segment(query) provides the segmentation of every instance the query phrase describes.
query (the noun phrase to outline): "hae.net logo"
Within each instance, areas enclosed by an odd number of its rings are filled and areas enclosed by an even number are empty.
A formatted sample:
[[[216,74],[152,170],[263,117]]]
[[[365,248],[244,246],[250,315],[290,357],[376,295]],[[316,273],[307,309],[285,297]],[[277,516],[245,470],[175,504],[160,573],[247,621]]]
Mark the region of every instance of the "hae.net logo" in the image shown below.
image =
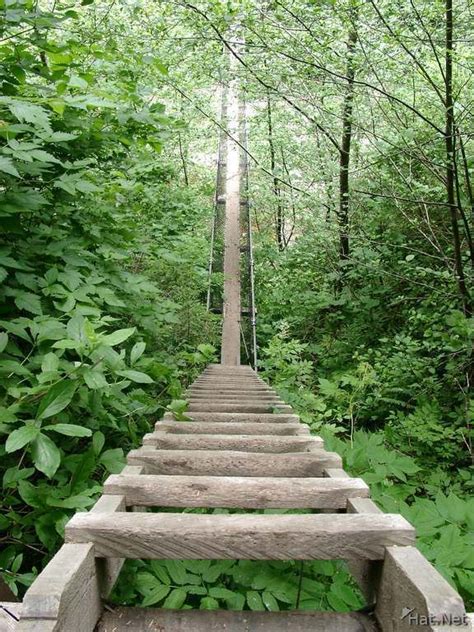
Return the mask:
[[[436,626],[468,626],[469,622],[468,618],[466,614],[455,615],[447,613],[436,615],[432,614],[424,615],[418,613],[415,608],[410,608],[404,607],[401,614],[401,619],[410,625],[419,626],[425,626],[429,625]]]

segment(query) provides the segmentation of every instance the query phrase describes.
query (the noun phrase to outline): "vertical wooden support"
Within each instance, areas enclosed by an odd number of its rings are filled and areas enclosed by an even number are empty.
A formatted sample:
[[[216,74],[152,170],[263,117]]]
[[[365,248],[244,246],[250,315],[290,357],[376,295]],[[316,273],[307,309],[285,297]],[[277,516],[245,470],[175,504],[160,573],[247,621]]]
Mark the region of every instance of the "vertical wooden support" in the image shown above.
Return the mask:
[[[472,628],[466,614],[463,602],[460,596],[415,547],[411,546],[404,547],[390,546],[386,550],[381,580],[377,594],[377,602],[375,612],[376,618],[383,632],[411,632],[415,630],[423,630],[427,632],[466,632]]]
[[[240,183],[241,179],[240,166],[240,147],[237,141],[239,137],[239,84],[236,74],[237,59],[230,53],[229,66],[231,79],[228,92],[228,129],[230,136],[227,140],[227,164],[224,242],[224,311],[222,338],[221,363],[225,365],[240,365],[240,330],[241,308],[240,259]]]
[[[26,593],[23,601],[20,620],[16,629],[20,632],[82,632],[93,630],[102,612],[102,600],[111,592],[123,564],[123,558],[112,557],[100,559],[95,557],[93,543],[64,544],[43,570]],[[110,495],[99,498],[90,513],[106,515],[112,521],[114,512],[124,512],[126,508],[124,496]],[[143,472],[142,466],[125,466],[122,475],[137,475]]]

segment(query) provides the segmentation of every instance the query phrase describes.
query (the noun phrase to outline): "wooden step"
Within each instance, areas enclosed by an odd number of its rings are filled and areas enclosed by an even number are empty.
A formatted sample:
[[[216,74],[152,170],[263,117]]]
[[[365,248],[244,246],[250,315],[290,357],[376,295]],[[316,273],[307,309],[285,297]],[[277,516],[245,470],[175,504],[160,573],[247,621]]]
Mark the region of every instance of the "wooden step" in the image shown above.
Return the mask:
[[[405,546],[415,544],[415,530],[402,516],[390,514],[373,515],[347,514],[260,515],[254,514],[213,515],[178,513],[115,513],[112,520],[110,515],[90,512],[76,513],[66,526],[65,533],[66,542],[93,543],[96,557],[121,557],[129,559],[251,559],[284,560],[309,559],[384,559],[385,547],[395,545]]]
[[[353,478],[332,479],[328,478],[293,478],[289,479],[265,477],[208,476],[112,475],[105,481],[103,493],[123,495],[127,506],[174,507],[199,507],[246,508],[250,509],[281,508],[346,509],[348,498],[369,497],[369,488],[361,479]]]
[[[263,402],[261,403],[273,402],[281,404],[284,404],[283,400],[277,395],[272,393],[266,394],[249,394],[248,392],[244,393],[222,393],[206,392],[204,393],[186,393],[185,398],[192,402],[209,401],[220,402],[230,402],[232,403],[249,401],[253,403]]]
[[[203,372],[223,372],[227,371],[231,372],[240,371],[245,371],[250,372],[256,374],[256,372],[252,366],[248,364],[231,365],[227,365],[218,363],[211,363],[204,368]]]
[[[205,394],[214,395],[221,394],[228,395],[226,394],[239,395],[243,394],[256,395],[277,395],[276,391],[272,389],[264,387],[244,387],[240,388],[236,387],[220,388],[214,388],[202,386],[195,386],[187,389],[185,393],[186,395],[199,394]]]
[[[234,403],[217,403],[211,400],[204,400],[198,403],[192,402],[187,409],[191,412],[237,412],[272,413],[274,410],[291,413],[293,409],[289,406],[276,403],[254,403],[250,402]]]
[[[155,430],[179,434],[209,434],[216,435],[220,434],[257,435],[263,434],[270,435],[287,435],[291,436],[309,434],[309,429],[305,424],[299,423],[236,423],[208,422],[192,421],[188,422],[174,421],[160,421],[155,424]]]
[[[175,610],[151,608],[118,608],[112,611],[105,612],[97,628],[97,632],[268,632],[376,632],[376,626],[370,617],[361,613],[311,612],[305,611],[265,612],[213,610]]]
[[[253,413],[201,412],[197,411],[189,412],[187,411],[185,415],[193,421],[204,421],[224,423],[230,422],[247,423],[294,423],[299,422],[299,416],[294,414],[282,413]],[[165,413],[163,420],[174,420],[173,413]]]
[[[263,386],[268,386],[268,384],[256,376],[251,376],[245,377],[237,375],[219,376],[221,375],[204,375],[194,380],[193,384],[203,384],[209,386],[209,384],[222,384],[226,386],[232,384],[246,385],[259,384]]]
[[[143,445],[152,445],[159,449],[215,450],[232,450],[248,452],[287,453],[287,452],[308,451],[313,448],[323,448],[323,442],[321,437],[260,435],[216,435],[170,434],[156,431],[144,436]]]
[[[316,450],[312,452],[298,452],[282,454],[240,452],[227,450],[217,451],[204,450],[196,451],[183,449],[179,450],[154,450],[148,446],[137,450],[132,450],[128,455],[128,464],[133,465],[143,465],[149,474],[224,476],[289,477],[322,476],[326,468],[339,468],[343,465],[341,458],[338,454],[321,450]]]

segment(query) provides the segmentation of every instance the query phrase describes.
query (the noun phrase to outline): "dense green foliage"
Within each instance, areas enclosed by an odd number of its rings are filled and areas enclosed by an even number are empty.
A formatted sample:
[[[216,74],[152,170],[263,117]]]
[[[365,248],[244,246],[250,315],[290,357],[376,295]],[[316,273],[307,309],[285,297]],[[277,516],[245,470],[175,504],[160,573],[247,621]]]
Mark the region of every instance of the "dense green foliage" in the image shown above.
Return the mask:
[[[462,0],[454,8],[454,147],[455,204],[447,204],[446,141],[445,5],[439,1],[418,3],[332,1],[151,3],[118,2],[49,3],[15,0],[4,3],[1,47],[0,182],[0,470],[3,494],[0,509],[0,576],[20,595],[61,543],[64,525],[72,513],[92,506],[108,473],[121,471],[124,457],[167,407],[178,410],[183,387],[216,355],[220,319],[206,311],[207,263],[218,135],[219,83],[227,77],[225,49],[235,46],[228,26],[240,22],[247,46],[238,69],[249,110],[250,191],[255,248],[260,370],[308,424],[344,457],[346,469],[371,485],[373,497],[384,510],[403,513],[417,528],[420,548],[471,605],[474,599],[472,436],[472,296],[473,114],[470,95],[474,64],[468,4]],[[168,562],[127,562],[113,596],[121,603],[177,607],[269,609],[305,608],[352,610],[364,602],[343,565],[334,563]],[[342,143],[350,127],[350,189],[340,198]],[[349,252],[340,251],[343,238],[348,236]]]

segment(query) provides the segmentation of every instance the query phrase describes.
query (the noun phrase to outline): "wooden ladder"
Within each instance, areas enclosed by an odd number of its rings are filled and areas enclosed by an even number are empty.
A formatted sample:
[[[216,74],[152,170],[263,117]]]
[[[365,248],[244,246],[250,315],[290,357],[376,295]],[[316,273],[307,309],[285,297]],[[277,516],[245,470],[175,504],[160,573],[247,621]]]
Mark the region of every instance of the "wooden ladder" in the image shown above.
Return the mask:
[[[129,452],[128,465],[120,475],[111,475],[105,483],[103,494],[90,512],[77,513],[66,526],[66,542],[28,590],[21,605],[5,604],[0,616],[0,629],[26,632],[119,632],[123,631],[198,632],[277,632],[284,631],[367,632],[379,628],[384,632],[424,630],[469,629],[469,625],[444,628],[433,623],[415,628],[413,616],[464,622],[465,612],[462,600],[414,546],[414,528],[400,515],[383,514],[369,498],[369,489],[363,481],[346,475],[337,454],[325,451],[322,439],[314,436],[277,394],[248,366],[210,365],[188,389],[190,422],[175,421],[169,413],[157,424],[154,432],[145,435],[142,448]],[[110,593],[125,559],[159,559],[346,560],[369,604],[375,603],[373,614],[294,611],[290,612],[244,612],[121,608],[103,612],[103,601]],[[228,514],[146,513],[147,507],[168,508],[313,509],[320,513],[270,515],[250,513]]]

